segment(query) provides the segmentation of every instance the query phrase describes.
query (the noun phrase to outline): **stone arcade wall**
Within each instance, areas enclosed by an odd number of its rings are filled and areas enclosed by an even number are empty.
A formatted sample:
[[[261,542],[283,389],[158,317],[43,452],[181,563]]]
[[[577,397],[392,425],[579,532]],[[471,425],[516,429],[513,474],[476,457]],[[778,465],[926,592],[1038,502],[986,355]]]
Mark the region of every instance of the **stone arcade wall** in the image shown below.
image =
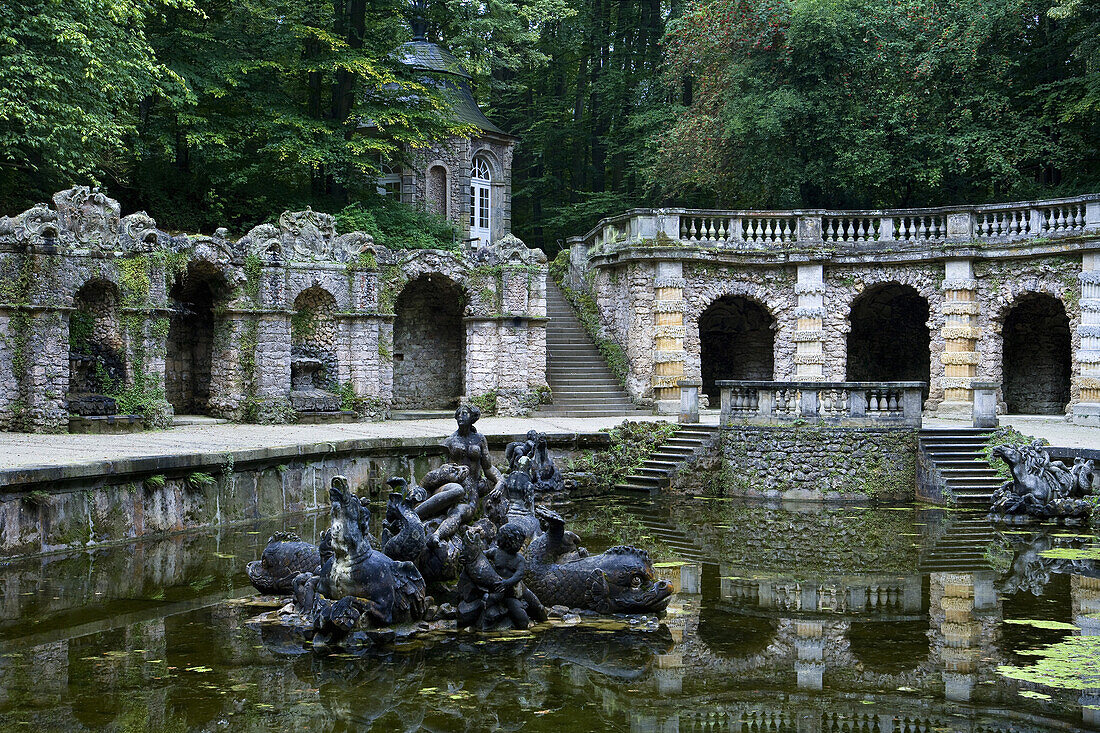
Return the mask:
[[[773,373],[766,378],[777,380],[903,380],[912,378],[901,359],[890,359],[890,343],[923,352],[924,326],[927,330],[929,388],[924,409],[943,416],[970,416],[974,381],[1005,382],[1004,322],[1036,293],[1052,296],[1064,309],[1071,334],[1068,366],[1063,346],[1051,347],[1042,365],[1009,363],[1009,372],[1033,374],[1036,385],[1015,402],[1027,402],[1030,409],[1065,413],[1080,423],[1100,423],[1100,194],[1048,201],[906,210],[753,212],[639,209],[606,219],[586,235],[570,239],[568,278],[572,287],[588,289],[596,301],[606,334],[623,346],[631,367],[626,386],[635,400],[671,414],[679,410],[678,380],[704,378],[699,320],[709,307],[724,296],[738,296],[763,307],[774,320]],[[860,295],[911,292],[928,304],[927,321],[914,325],[904,301],[875,298],[865,310],[869,325],[852,332]],[[867,354],[865,338],[877,340],[877,363],[849,365],[849,336]],[[1069,374],[1068,403],[1052,396],[1067,370]],[[719,357],[736,360],[747,344],[730,342]],[[1046,317],[1034,317],[1023,322],[1022,331],[1048,328]],[[902,304],[896,326],[878,327],[874,323],[890,323],[890,309]],[[1009,349],[1008,359],[1029,360],[1028,354]],[[867,370],[907,372],[894,374],[866,374]],[[1003,392],[998,395],[1001,411],[1008,409]]]
[[[521,414],[533,407],[545,388],[545,256],[507,235],[491,246],[459,251],[393,250],[375,245],[369,235],[360,232],[338,235],[333,216],[310,211],[284,213],[277,224],[259,225],[236,241],[223,228],[211,235],[168,235],[144,212],[121,217],[118,204],[99,191],[80,187],[55,195],[53,205],[41,204],[14,217],[0,217],[0,430],[65,431],[69,422],[70,325],[78,290],[91,281],[115,289],[125,380],[116,387],[142,412],[147,426],[167,425],[173,404],[236,420],[279,422],[294,418],[290,406],[293,323],[301,305],[312,331],[300,344],[323,352],[336,363],[331,382],[362,418],[384,416],[393,401],[393,308],[405,284],[422,276],[445,281],[462,294],[462,326],[465,332],[463,399],[495,393],[502,414]],[[106,319],[94,319],[93,335],[107,340]],[[209,309],[194,308],[208,292]]]

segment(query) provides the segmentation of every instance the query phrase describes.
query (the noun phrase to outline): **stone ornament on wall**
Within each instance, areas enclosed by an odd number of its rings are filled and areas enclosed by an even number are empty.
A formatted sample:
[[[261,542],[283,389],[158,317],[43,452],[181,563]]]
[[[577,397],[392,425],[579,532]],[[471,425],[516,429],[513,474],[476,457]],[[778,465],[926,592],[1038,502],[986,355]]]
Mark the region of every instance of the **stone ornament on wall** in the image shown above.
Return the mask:
[[[51,209],[45,204],[38,204],[15,217],[12,232],[18,243],[25,245],[33,245],[42,244],[48,241],[57,243],[60,233],[60,224],[57,212]]]
[[[56,207],[60,226],[75,238],[76,243],[92,250],[113,251],[118,240],[120,228],[120,204],[99,191],[85,186],[79,186],[54,194],[53,200]]]
[[[120,230],[119,243],[123,252],[148,253],[163,248],[155,220],[143,211],[122,218]]]
[[[498,265],[521,265],[544,264],[548,261],[545,254],[541,249],[529,249],[523,241],[514,235],[508,234],[490,244],[486,244],[474,241],[467,244],[466,253],[468,259],[477,264]]]

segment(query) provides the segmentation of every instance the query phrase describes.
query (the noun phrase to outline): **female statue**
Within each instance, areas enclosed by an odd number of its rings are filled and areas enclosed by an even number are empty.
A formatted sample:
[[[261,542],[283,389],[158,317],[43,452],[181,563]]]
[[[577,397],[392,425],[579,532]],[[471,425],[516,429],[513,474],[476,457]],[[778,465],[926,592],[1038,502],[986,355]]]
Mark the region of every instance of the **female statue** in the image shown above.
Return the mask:
[[[476,505],[479,496],[485,493],[487,489],[499,497],[502,478],[500,472],[493,466],[486,438],[475,429],[474,425],[480,416],[480,411],[476,406],[462,405],[456,410],[455,417],[459,427],[442,444],[447,454],[447,462],[467,466],[470,471],[465,483],[467,491],[467,502]]]

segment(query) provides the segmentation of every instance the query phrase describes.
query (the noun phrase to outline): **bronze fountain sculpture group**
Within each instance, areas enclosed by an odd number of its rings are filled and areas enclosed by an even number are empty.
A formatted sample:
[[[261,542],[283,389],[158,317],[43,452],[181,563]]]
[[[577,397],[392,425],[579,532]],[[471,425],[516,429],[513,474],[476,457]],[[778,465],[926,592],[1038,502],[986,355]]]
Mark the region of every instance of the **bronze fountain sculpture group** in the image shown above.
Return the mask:
[[[1002,459],[1010,469],[1013,477],[993,493],[991,500],[991,514],[994,518],[1027,517],[1042,519],[1081,520],[1090,517],[1093,505],[1087,498],[1093,493],[1094,471],[1093,461],[1078,458],[1071,468],[1059,461],[1052,461],[1048,452],[1039,442],[1027,445],[999,445],[992,448],[990,456]]]
[[[549,609],[599,613],[660,614],[672,595],[672,584],[658,578],[647,552],[623,545],[591,557],[559,514],[535,503],[537,493],[562,490],[565,481],[550,457],[545,436],[531,430],[524,439],[507,445],[508,474],[504,476],[494,467],[486,438],[473,427],[480,415],[478,408],[464,405],[456,411],[457,430],[442,442],[447,462],[423,476],[415,487],[399,477],[389,479],[390,493],[380,539],[371,535],[369,503],[353,494],[345,477],[334,476],[330,490],[332,523],[315,546],[283,532],[272,537],[259,560],[247,564],[250,581],[263,593],[294,595],[286,611],[319,649],[339,645],[357,628],[379,628],[401,623],[453,619],[457,628],[493,629],[527,629],[532,622],[546,621]]]

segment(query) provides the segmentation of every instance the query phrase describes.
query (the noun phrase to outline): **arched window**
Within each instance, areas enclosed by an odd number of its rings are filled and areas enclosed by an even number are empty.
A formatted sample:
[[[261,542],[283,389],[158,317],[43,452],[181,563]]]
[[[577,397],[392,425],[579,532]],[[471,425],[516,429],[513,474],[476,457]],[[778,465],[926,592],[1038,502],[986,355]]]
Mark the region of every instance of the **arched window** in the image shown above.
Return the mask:
[[[489,162],[483,157],[474,157],[471,176],[470,201],[470,237],[478,239],[485,243],[489,243],[491,236],[490,228],[491,216],[491,194],[492,172]]]
[[[401,174],[388,165],[382,164],[380,168],[382,174],[377,181],[377,191],[379,195],[388,196],[395,196],[399,197],[401,192]]]

